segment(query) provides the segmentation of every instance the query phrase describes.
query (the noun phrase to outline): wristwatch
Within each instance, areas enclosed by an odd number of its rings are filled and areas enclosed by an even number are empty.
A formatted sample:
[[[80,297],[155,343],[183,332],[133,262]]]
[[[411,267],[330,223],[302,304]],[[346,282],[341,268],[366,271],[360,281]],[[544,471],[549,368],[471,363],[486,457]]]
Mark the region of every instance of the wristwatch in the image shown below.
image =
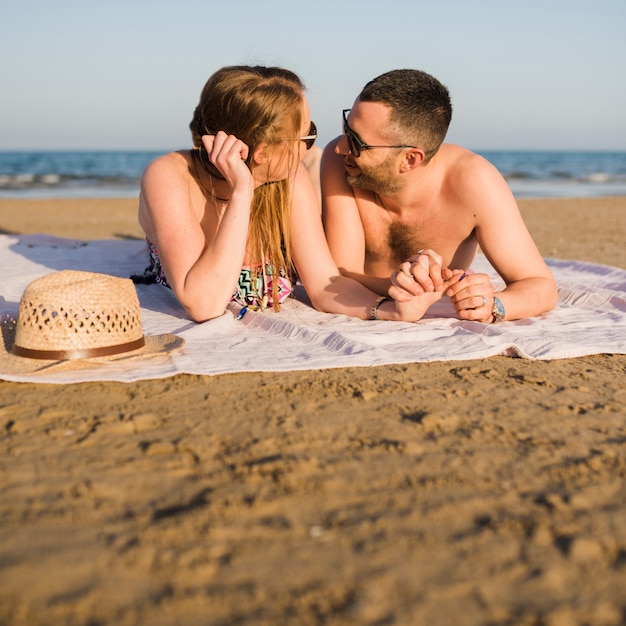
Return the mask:
[[[505,308],[502,302],[498,297],[494,297],[493,305],[491,310],[492,318],[492,323],[498,323],[504,320],[505,314]]]

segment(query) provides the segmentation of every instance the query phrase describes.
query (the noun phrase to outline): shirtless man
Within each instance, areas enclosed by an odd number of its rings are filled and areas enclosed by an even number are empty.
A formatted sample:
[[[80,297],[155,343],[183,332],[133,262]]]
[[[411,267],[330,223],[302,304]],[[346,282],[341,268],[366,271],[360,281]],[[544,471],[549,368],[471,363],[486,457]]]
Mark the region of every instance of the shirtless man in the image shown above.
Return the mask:
[[[555,282],[526,227],[510,189],[496,168],[483,158],[459,146],[443,143],[453,112],[447,88],[430,75],[416,70],[393,70],[367,83],[350,110],[344,111],[344,133],[325,148],[321,169],[324,223],[329,246],[341,273],[390,298],[379,303],[375,314],[378,319],[390,319],[395,304],[418,308],[422,316],[435,301],[449,295],[459,318],[488,323],[540,315],[556,306],[557,292]],[[507,286],[496,294],[487,274],[468,272],[479,246]]]

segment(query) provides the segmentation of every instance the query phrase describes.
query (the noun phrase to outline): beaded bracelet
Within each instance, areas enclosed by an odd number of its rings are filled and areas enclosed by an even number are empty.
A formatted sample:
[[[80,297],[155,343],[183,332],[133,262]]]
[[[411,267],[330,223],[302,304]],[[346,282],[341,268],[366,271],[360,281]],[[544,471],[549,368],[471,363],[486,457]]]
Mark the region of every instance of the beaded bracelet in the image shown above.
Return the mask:
[[[393,300],[387,296],[381,296],[374,301],[370,308],[369,313],[369,320],[378,320],[378,310],[381,304],[387,301]]]

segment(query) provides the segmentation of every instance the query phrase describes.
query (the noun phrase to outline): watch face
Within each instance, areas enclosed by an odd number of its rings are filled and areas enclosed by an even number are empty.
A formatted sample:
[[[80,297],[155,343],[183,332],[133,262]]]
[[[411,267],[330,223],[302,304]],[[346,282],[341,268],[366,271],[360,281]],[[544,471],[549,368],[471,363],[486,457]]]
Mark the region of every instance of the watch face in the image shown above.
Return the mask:
[[[505,315],[505,309],[503,304],[499,298],[494,297],[493,310],[492,308],[493,321],[494,323],[502,321]]]

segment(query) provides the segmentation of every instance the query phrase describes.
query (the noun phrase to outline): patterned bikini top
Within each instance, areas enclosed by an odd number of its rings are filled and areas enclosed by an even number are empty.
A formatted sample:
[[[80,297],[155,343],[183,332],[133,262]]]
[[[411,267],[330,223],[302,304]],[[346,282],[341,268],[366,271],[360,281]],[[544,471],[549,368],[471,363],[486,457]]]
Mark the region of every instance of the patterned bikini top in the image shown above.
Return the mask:
[[[235,290],[230,300],[245,306],[265,306],[270,306],[274,305],[273,293],[274,281],[277,280],[278,303],[282,304],[291,294],[293,290],[292,280],[281,267],[278,277],[272,275],[273,270],[271,264],[266,264],[264,272],[258,270],[255,272],[252,267],[245,267],[241,270]],[[150,263],[142,276],[132,278],[137,282],[155,282],[170,287],[162,267],[156,247],[150,240],[146,238]]]

